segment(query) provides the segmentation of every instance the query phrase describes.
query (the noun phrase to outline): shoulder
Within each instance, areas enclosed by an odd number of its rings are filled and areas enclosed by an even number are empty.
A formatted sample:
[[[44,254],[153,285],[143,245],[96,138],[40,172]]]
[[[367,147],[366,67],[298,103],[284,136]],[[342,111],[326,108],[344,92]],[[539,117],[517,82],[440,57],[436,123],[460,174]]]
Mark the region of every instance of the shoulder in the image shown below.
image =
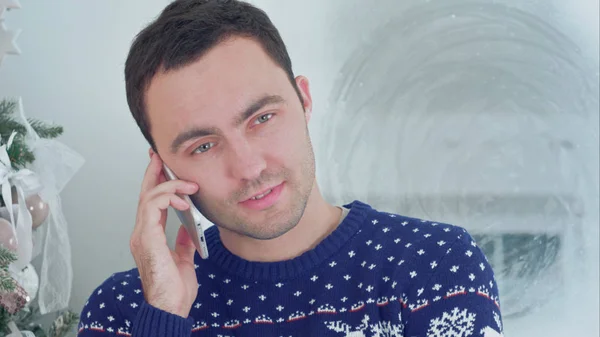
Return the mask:
[[[451,260],[462,260],[472,257],[478,257],[487,260],[468,231],[464,227],[439,220],[414,217],[397,213],[384,211],[369,207],[364,224],[356,237],[356,245],[363,247],[367,255],[380,254],[382,259],[388,258],[388,262],[395,261],[394,267],[395,271],[402,274],[402,279],[409,280],[418,278],[422,280],[431,276],[442,262],[447,263]]]
[[[101,326],[116,320],[123,321],[124,328],[131,324],[144,300],[142,291],[141,282],[137,268],[115,273],[103,280],[91,293],[81,312],[81,324],[89,326],[99,325]]]
[[[412,252],[418,255],[423,255],[426,253],[419,253],[420,250],[429,250],[428,255],[444,254],[448,248],[456,244],[470,244],[474,243],[471,236],[466,229],[458,225],[449,223],[438,219],[428,219],[409,216],[398,213],[383,211],[370,207],[366,213],[365,223],[360,230],[366,239],[393,247],[393,251],[401,251],[407,254]]]
[[[493,269],[487,257],[466,228],[438,220],[417,218],[390,212],[385,212],[370,208],[366,215],[365,223],[356,237],[355,247],[360,247],[366,260],[376,257],[381,265],[387,266],[381,271],[392,275],[391,279],[398,284],[396,290],[400,291],[404,301],[422,298],[427,295],[427,291],[444,292],[445,297],[452,297],[458,294],[475,294],[492,301],[495,306],[499,306],[498,289]],[[437,294],[431,298],[433,302],[439,298]]]
[[[119,301],[120,296],[118,294],[136,294],[141,292],[141,282],[137,267],[129,270],[114,273],[105,279],[95,290],[96,295],[101,294],[109,295],[107,294],[117,294],[115,298]],[[93,292],[91,298],[95,297]]]

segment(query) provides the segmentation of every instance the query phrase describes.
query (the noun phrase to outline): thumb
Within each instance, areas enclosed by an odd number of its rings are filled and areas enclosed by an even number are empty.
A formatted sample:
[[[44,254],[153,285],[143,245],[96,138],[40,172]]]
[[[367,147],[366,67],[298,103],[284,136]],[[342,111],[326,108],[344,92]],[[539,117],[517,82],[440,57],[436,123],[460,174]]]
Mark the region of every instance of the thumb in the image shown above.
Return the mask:
[[[175,246],[175,253],[179,256],[180,260],[194,264],[194,256],[196,249],[194,244],[188,232],[182,224],[178,231]]]

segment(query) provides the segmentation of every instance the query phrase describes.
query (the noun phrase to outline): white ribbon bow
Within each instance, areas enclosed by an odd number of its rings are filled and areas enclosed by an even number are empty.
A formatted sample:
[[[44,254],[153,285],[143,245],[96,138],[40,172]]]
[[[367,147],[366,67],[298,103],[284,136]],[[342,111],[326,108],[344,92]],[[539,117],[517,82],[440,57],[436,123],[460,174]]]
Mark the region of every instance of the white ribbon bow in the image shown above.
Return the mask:
[[[17,170],[13,169],[11,161],[7,151],[11,146],[16,135],[14,131],[9,138],[7,143],[0,147],[0,184],[2,188],[2,196],[8,212],[12,226],[13,234],[17,242],[17,260],[12,264],[17,270],[21,270],[31,261],[33,248],[32,233],[32,218],[27,208],[25,198],[31,194],[40,191],[42,186],[36,174],[30,170],[26,169]],[[16,219],[13,210],[12,190],[13,185],[15,187],[17,196],[17,214]]]
[[[32,127],[24,114],[22,101],[20,97],[17,104],[22,123],[26,129],[26,143],[36,159],[29,166],[43,184],[41,191],[31,184],[22,183],[23,189],[30,188],[35,188],[35,192],[49,205],[49,215],[41,229],[37,230],[37,235],[43,235],[43,237],[36,237],[36,248],[41,248],[42,258],[40,269],[38,298],[39,310],[42,315],[64,309],[69,305],[72,283],[71,247],[67,229],[67,223],[62,210],[60,194],[65,186],[82,166],[85,161],[79,154],[57,140],[41,138]],[[29,195],[25,189],[25,196]],[[31,232],[31,225],[27,226]],[[34,248],[34,254],[38,254]],[[23,174],[28,177],[32,176]]]

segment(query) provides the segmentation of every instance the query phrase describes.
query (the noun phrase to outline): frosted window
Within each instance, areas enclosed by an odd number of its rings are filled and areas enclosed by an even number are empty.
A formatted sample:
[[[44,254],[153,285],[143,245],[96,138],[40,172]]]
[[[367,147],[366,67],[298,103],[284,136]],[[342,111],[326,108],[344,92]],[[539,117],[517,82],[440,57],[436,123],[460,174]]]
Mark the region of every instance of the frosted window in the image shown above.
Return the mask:
[[[497,275],[507,336],[595,336],[598,330],[598,114],[598,3],[591,1],[538,1],[518,2],[500,1],[381,1],[372,2],[349,1],[334,10],[325,37],[332,39],[332,52],[339,69],[315,136],[319,184],[328,200],[337,204],[359,198],[383,210],[456,224],[467,228],[485,251]]]

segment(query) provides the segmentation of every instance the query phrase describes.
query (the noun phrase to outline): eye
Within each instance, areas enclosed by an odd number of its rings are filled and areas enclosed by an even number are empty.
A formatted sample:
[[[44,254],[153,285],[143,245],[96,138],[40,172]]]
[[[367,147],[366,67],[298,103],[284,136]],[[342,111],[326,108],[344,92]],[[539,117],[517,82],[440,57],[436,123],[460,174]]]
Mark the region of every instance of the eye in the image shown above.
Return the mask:
[[[273,114],[274,113],[267,113],[269,114],[265,114],[260,116],[255,120],[259,123],[256,124],[262,124],[266,122],[272,118]]]
[[[193,151],[194,155],[196,153],[202,153],[207,151],[215,144],[213,143],[204,143],[198,147]]]

